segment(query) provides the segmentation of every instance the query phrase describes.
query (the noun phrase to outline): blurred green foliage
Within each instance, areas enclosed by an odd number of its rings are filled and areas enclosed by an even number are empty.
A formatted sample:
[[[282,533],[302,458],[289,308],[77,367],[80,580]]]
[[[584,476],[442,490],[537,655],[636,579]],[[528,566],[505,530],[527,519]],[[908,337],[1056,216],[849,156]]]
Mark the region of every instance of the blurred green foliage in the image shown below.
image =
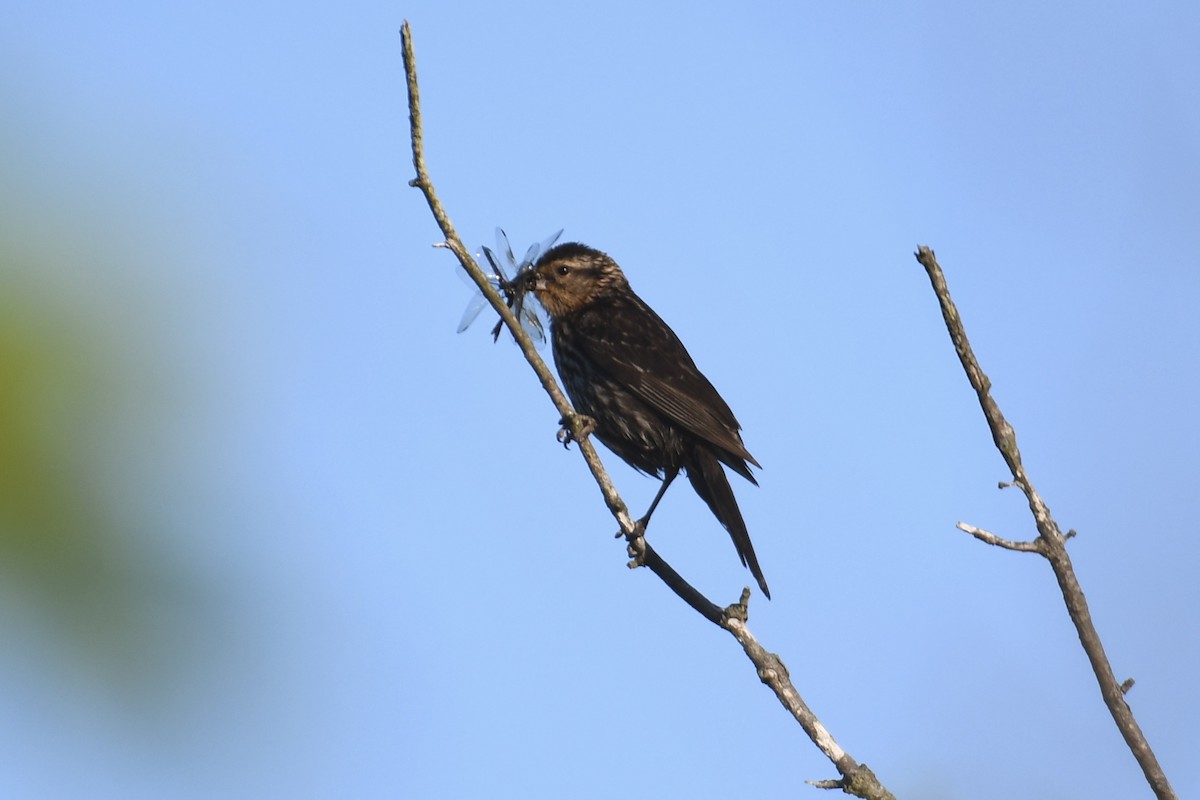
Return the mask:
[[[135,256],[119,262],[63,243],[73,238],[49,236],[50,227],[13,225],[0,236],[0,635],[8,641],[10,654],[24,646],[32,659],[51,659],[71,677],[118,692],[122,699],[140,703],[174,682],[185,660],[179,646],[203,627],[205,596],[194,570],[183,568],[169,514],[158,514],[152,488],[138,487],[140,478],[170,465],[177,455],[161,432],[170,421],[169,392],[153,391],[154,385],[171,380],[172,372],[145,343],[163,336],[137,319],[138,301],[82,291],[100,273],[139,263]]]

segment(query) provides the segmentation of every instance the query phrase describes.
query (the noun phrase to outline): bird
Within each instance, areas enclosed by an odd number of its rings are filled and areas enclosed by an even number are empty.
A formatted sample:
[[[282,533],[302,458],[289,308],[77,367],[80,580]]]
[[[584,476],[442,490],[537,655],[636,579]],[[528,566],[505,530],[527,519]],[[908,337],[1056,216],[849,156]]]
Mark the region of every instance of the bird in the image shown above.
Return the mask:
[[[590,419],[591,434],[635,470],[660,478],[663,482],[645,515],[636,524],[642,532],[665,493],[681,470],[731,537],[737,553],[768,599],[771,595],[723,464],[757,486],[749,466],[762,467],[747,450],[740,435],[741,427],[727,403],[698,368],[675,332],[635,293],[617,262],[605,253],[575,241],[549,248],[537,261],[527,284],[549,316],[552,350],[556,367],[575,410]]]

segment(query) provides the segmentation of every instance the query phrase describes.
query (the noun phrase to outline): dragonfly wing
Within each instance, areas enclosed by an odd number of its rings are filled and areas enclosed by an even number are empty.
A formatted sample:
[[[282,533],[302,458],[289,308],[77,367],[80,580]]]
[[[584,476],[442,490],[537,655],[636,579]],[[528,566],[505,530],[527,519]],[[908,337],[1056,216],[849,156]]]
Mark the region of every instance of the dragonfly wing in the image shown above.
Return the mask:
[[[519,266],[519,270],[522,270],[526,267],[534,262],[541,251],[541,243],[533,243],[527,250]]]
[[[465,308],[457,329],[458,334],[464,332],[472,323],[476,319],[483,308],[487,303],[487,298],[477,288],[475,293]]]
[[[505,232],[502,228],[496,227],[496,250],[505,260],[508,267],[516,268],[517,264]],[[502,267],[497,269],[502,278],[508,278],[505,271]]]
[[[539,246],[539,255],[548,251],[552,248],[559,239],[565,230],[560,228],[559,230],[541,242]]]
[[[495,228],[496,250],[482,246],[482,254],[493,272],[488,277],[493,286],[504,295],[508,305],[520,321],[524,329],[539,346],[545,343],[548,318],[544,310],[531,293],[525,279],[533,271],[535,263],[539,256],[553,247],[563,233],[561,229],[540,242],[530,246],[521,261],[517,263],[506,234],[502,227]],[[477,290],[464,312],[457,331],[462,332],[476,319],[487,301],[482,292]],[[493,327],[492,332],[494,340],[498,338],[503,326],[502,320]],[[508,269],[513,269],[513,280],[508,279]]]
[[[465,270],[459,269],[460,278],[474,289],[474,293],[468,303],[460,320],[457,332],[461,333],[469,327],[488,303],[486,297]],[[502,279],[501,275],[502,269],[493,252],[488,247],[482,246],[483,254],[492,270],[492,273],[487,275],[489,282],[499,290]]]

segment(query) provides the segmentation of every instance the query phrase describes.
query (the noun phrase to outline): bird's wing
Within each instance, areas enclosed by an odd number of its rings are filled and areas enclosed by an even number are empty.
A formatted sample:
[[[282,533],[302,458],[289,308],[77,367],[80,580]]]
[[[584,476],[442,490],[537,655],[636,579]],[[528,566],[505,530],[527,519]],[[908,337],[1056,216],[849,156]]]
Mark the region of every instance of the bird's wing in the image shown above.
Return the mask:
[[[746,449],[738,433],[741,427],[728,405],[697,367],[680,340],[652,309],[635,296],[618,304],[593,307],[582,313],[576,323],[582,346],[592,361],[665,417],[737,459],[760,466]],[[735,470],[753,480],[744,463],[737,464],[723,458]],[[619,325],[610,324],[613,314],[629,318]]]

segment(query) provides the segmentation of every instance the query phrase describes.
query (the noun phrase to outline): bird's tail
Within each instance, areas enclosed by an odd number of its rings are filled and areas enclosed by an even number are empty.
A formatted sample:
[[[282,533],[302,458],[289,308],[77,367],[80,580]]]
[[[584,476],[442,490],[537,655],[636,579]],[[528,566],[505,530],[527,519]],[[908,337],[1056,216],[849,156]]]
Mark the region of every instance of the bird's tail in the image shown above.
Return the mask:
[[[770,594],[738,505],[724,469],[714,454],[708,448],[698,447],[693,454],[693,458],[686,468],[688,477],[694,489],[729,533],[744,566],[748,566],[765,596],[769,599]]]

